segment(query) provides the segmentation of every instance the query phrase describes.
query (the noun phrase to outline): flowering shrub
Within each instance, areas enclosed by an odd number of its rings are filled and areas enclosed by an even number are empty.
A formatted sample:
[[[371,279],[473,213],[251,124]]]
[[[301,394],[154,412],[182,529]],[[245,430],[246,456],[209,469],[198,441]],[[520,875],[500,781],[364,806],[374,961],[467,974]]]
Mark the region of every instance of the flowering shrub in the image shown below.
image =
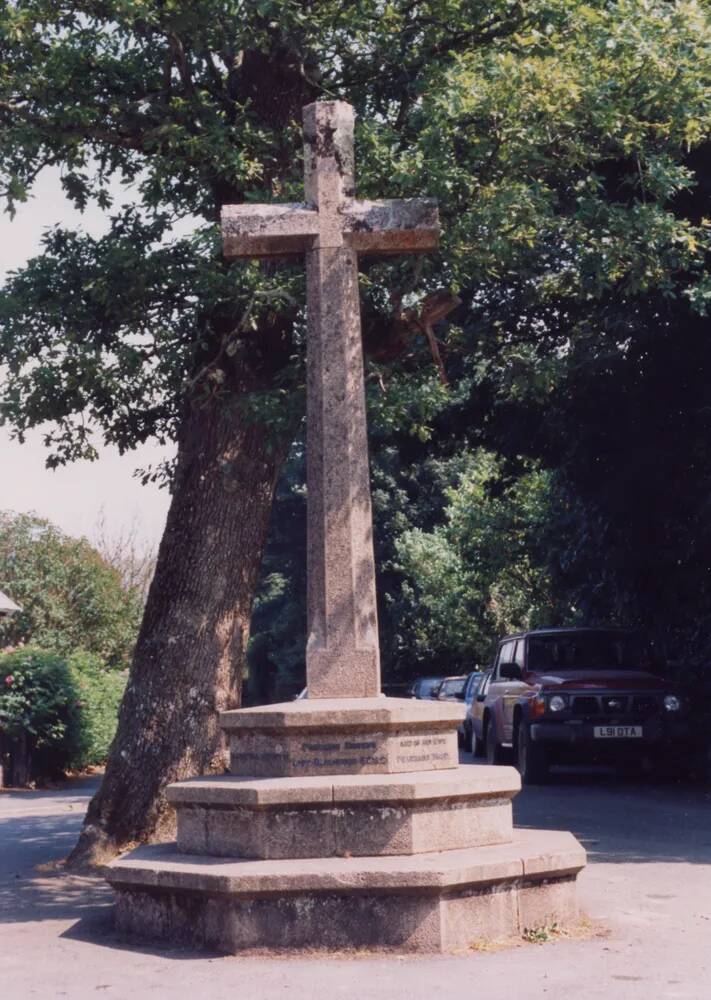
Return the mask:
[[[125,682],[122,674],[105,670],[98,658],[83,652],[64,657],[52,652],[29,647],[0,655],[0,764],[9,765],[9,783],[24,784],[32,777],[55,776],[70,768],[79,768],[105,761],[115,728],[117,713]]]
[[[37,650],[28,649],[4,655],[0,660],[0,672],[5,678],[0,690],[0,730],[4,749],[22,746],[28,757],[39,755],[56,760],[58,772],[67,766],[72,755],[71,736],[75,721],[75,706],[76,696],[66,661],[54,654]]]

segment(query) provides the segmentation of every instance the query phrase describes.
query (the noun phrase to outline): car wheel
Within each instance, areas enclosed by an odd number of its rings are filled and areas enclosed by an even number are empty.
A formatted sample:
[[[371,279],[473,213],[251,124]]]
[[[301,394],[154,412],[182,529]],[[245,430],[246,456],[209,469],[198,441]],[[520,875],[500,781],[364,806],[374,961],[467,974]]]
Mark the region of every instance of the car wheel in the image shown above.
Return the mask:
[[[484,739],[486,751],[486,759],[488,764],[495,765],[500,765],[504,763],[504,752],[502,747],[497,740],[494,725],[491,720],[488,720],[484,732]]]
[[[548,754],[545,748],[531,740],[527,727],[523,723],[518,726],[517,737],[517,764],[523,785],[547,783],[549,777],[549,763]]]

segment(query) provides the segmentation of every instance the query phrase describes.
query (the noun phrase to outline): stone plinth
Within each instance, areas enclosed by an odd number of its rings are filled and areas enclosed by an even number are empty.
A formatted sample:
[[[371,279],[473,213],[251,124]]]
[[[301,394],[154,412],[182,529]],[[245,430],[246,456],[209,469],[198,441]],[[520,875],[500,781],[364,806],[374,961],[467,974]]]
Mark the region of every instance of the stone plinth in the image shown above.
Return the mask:
[[[176,809],[178,825],[177,850],[186,854],[263,859],[399,855],[466,848],[511,842],[512,836],[511,800],[521,786],[518,774],[513,768],[482,767],[408,774],[266,779],[240,779],[228,776],[187,781],[168,787],[168,799]]]
[[[458,763],[456,728],[465,713],[461,703],[379,698],[301,700],[289,703],[222,713],[221,724],[230,739],[230,772],[235,775],[258,777],[282,777],[337,774],[383,774],[455,768]]]
[[[235,953],[248,949],[291,950],[309,949],[336,950],[369,948],[401,951],[440,952],[518,936],[527,928],[568,924],[577,917],[575,878],[585,862],[585,852],[571,834],[547,831],[517,831],[512,844],[400,857],[267,861],[222,860],[179,854],[170,846],[143,847],[110,866],[108,878],[118,892],[118,930],[141,938]]]

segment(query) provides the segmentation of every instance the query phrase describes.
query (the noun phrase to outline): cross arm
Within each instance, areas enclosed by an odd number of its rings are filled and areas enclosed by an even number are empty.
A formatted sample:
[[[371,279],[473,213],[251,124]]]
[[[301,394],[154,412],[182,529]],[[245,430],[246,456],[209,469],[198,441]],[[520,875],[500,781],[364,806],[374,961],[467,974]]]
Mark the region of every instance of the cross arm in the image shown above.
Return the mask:
[[[223,207],[221,215],[224,253],[227,258],[256,257],[287,257],[303,253],[310,248],[318,232],[318,212],[303,203],[261,205],[255,204],[229,205]]]
[[[436,200],[423,198],[406,199],[386,199],[374,201],[359,200],[347,203],[342,210],[344,218],[344,241],[350,248],[362,253],[393,253],[422,252],[434,249],[439,245],[439,215]]]

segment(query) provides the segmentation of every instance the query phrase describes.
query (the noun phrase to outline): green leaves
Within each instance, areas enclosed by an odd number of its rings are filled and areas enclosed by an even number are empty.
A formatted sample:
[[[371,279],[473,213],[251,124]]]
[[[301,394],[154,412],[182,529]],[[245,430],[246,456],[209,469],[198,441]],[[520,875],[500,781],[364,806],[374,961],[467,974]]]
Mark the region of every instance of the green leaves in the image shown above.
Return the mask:
[[[303,287],[300,266],[274,276],[255,265],[222,263],[216,222],[224,202],[301,199],[300,106],[317,97],[343,97],[357,105],[357,182],[363,197],[430,195],[439,198],[443,223],[443,251],[425,258],[413,300],[444,285],[479,306],[507,287],[550,310],[562,301],[593,304],[610,292],[633,298],[654,288],[704,307],[709,228],[674,211],[676,200],[694,188],[695,172],[685,160],[709,134],[711,79],[710,24],[706,7],[688,0],[609,0],[463,3],[459,0],[366,0],[353,6],[326,0],[308,6],[264,0],[204,0],[191,4],[117,1],[99,5],[23,0],[0,7],[0,183],[9,210],[27,195],[43,163],[61,165],[65,193],[80,209],[93,200],[108,208],[116,181],[133,185],[135,206],[116,215],[101,241],[67,233],[47,235],[44,254],[11,280],[0,303],[4,359],[13,373],[3,417],[19,428],[54,419],[60,428],[55,462],[87,452],[78,427],[89,426],[124,448],[155,435],[172,437],[185,393],[213,391],[227,342],[233,375],[252,364],[262,373],[256,327],[270,313],[291,329],[292,343],[276,379],[279,391],[301,388],[302,328]],[[367,262],[366,322],[392,323],[391,304],[400,279],[397,262]],[[171,240],[170,227],[176,216],[196,219],[195,239]],[[256,310],[249,304],[276,286],[287,286],[290,295]]]
[[[62,653],[83,649],[98,656],[111,667],[126,667],[135,642],[142,610],[140,595],[124,588],[119,575],[85,540],[71,539],[46,522],[31,515],[0,514],[0,588],[12,593],[23,612],[3,620],[0,626],[0,646],[31,643]]]
[[[10,653],[0,654],[0,754],[12,758],[14,751],[30,757],[31,778],[57,777],[70,768],[80,769],[105,762],[115,732],[119,703],[126,683],[125,676],[105,670],[100,660],[85,653],[76,653],[68,657],[49,651],[30,646]]]

